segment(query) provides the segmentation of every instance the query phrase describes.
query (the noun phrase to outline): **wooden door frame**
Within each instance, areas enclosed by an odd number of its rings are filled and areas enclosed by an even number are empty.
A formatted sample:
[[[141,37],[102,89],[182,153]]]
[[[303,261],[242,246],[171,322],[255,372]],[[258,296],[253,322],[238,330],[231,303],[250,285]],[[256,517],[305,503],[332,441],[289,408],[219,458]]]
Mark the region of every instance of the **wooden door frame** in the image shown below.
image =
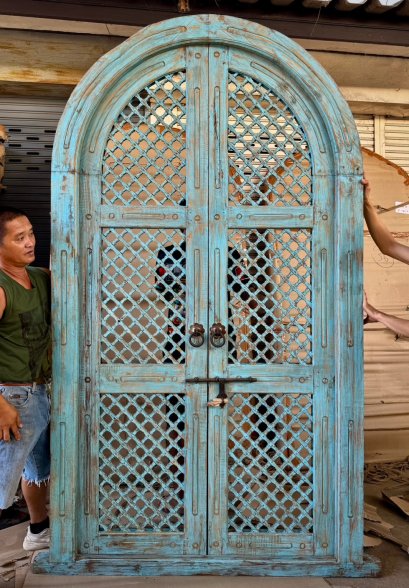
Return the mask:
[[[279,575],[359,576],[376,574],[378,563],[363,555],[363,367],[362,344],[362,257],[363,232],[362,209],[362,162],[357,131],[349,108],[332,79],[308,53],[289,39],[260,25],[230,17],[202,15],[165,21],[144,29],[101,58],[87,73],[70,98],[59,125],[54,145],[52,172],[52,246],[54,335],[54,374],[52,444],[53,485],[51,498],[52,518],[52,539],[50,551],[35,560],[36,571],[66,574],[87,573],[145,575],[213,573],[220,574]],[[258,61],[270,60],[272,70],[278,66],[287,84],[302,100],[315,125],[306,131],[310,144],[315,144],[315,181],[319,190],[334,191],[334,262],[332,268],[325,265],[325,251],[322,255],[324,271],[333,271],[335,289],[333,318],[335,343],[336,371],[334,382],[322,381],[335,397],[335,500],[336,556],[332,558],[299,562],[260,560],[253,566],[248,559],[183,558],[157,561],[148,557],[124,560],[77,557],[78,537],[76,522],[79,497],[78,438],[82,425],[79,421],[79,404],[91,375],[81,373],[80,339],[83,318],[80,250],[81,214],[97,214],[91,210],[85,211],[79,199],[82,183],[87,176],[101,174],[100,167],[87,164],[89,153],[103,153],[110,126],[109,109],[123,93],[128,74],[143,77],[163,66],[167,50],[212,43],[240,49],[248,53],[254,67],[262,67]],[[331,231],[328,212],[314,207],[314,221]]]

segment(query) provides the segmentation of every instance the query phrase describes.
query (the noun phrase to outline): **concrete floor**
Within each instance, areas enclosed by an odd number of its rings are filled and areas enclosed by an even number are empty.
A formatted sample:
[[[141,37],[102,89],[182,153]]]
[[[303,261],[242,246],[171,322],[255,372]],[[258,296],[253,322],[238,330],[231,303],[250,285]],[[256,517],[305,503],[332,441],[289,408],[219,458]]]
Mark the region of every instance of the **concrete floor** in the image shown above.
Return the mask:
[[[28,576],[24,584],[24,588],[73,587],[88,587],[97,586],[100,588],[111,588],[113,585],[116,588],[127,588],[131,587],[148,588],[254,588],[329,588],[329,584],[323,578],[276,578],[214,577],[172,577],[150,578],[131,578],[115,577],[100,579],[102,578],[94,578],[78,577],[74,583],[67,582],[68,578],[63,579],[62,583],[42,583],[42,579],[38,578],[32,583],[32,577]]]
[[[147,588],[330,588],[409,588],[409,556],[399,546],[383,540],[380,546],[366,549],[368,554],[378,557],[382,563],[382,575],[378,578],[326,578],[304,577],[300,578],[210,577],[197,576],[189,577],[115,577],[63,576],[35,575],[31,572],[28,558],[17,561],[16,575],[7,582],[0,577],[0,588],[64,588],[79,587],[84,588],[96,586],[100,588],[126,588],[130,587]],[[369,485],[366,490],[366,500],[376,506],[383,519],[394,525],[394,532],[404,543],[409,544],[409,521],[392,509],[381,499],[381,486]],[[0,532],[0,561],[7,551],[25,556],[21,549],[21,545],[28,523],[23,523]]]

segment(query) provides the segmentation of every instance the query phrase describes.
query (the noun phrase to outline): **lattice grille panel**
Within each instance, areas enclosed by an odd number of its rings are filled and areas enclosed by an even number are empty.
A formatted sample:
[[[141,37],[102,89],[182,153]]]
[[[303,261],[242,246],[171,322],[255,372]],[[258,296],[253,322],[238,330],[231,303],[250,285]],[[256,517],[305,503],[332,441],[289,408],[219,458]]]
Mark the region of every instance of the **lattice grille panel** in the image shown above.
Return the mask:
[[[131,100],[119,115],[113,126],[104,152],[102,172],[102,204],[155,206],[178,204],[185,197],[186,155],[186,81],[184,71],[167,75],[152,83]]]
[[[102,228],[101,334],[101,363],[135,363],[139,364],[156,363],[185,363],[185,293],[186,289],[185,268],[185,248],[184,231],[177,229],[142,229]]]
[[[304,132],[290,108],[265,85],[244,74],[229,71],[228,151],[230,163],[229,186],[229,199],[231,205],[262,205],[273,204],[277,206],[303,206],[311,204],[312,190],[311,156]]]
[[[180,395],[162,395],[154,394],[137,394],[103,395],[100,404],[99,459],[99,523],[101,532],[135,533],[150,532],[183,532],[184,526],[185,443],[185,410],[184,397]]]
[[[229,433],[228,515],[230,532],[311,533],[313,525],[313,442],[312,419],[312,397],[308,394],[246,394],[233,394],[228,404],[229,410]]]
[[[229,348],[229,363],[287,363],[308,364],[312,363],[311,258],[311,232],[306,229],[249,229],[229,231]]]

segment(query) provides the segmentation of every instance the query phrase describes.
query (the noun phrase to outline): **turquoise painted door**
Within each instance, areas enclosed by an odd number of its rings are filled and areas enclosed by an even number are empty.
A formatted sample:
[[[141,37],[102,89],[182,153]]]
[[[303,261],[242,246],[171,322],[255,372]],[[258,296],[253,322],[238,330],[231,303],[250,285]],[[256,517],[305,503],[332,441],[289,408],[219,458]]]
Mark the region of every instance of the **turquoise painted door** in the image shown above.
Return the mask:
[[[331,288],[330,273],[332,234],[325,224],[314,228],[314,208],[330,216],[332,204],[312,176],[313,154],[307,138],[308,114],[293,107],[290,96],[265,69],[254,69],[245,52],[210,44],[169,51],[156,72],[145,71],[137,90],[120,110],[110,111],[109,133],[103,145],[100,174],[84,180],[82,269],[87,278],[83,301],[87,318],[82,355],[87,386],[83,399],[83,469],[86,473],[81,493],[86,515],[80,517],[80,553],[107,554],[280,556],[286,558],[329,555],[334,549],[331,523],[333,510],[332,450],[327,436],[334,425],[330,391],[334,376],[331,319],[326,292]]]
[[[332,80],[303,49],[282,35],[254,23],[225,16],[201,15],[170,20],[147,27],[99,60],[73,92],[59,125],[53,151],[53,373],[51,547],[34,561],[37,570],[63,574],[164,575],[219,574],[361,576],[378,572],[378,563],[363,555],[362,195],[362,160],[352,114]]]

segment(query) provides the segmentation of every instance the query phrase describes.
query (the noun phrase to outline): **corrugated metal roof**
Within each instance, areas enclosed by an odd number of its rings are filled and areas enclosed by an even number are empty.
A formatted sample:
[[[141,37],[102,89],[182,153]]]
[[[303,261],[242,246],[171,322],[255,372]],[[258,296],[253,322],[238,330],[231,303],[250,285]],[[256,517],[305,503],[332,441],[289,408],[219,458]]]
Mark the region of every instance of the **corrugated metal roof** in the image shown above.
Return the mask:
[[[315,39],[401,46],[409,46],[409,0],[137,0],[63,0],[21,0],[15,3],[8,0],[0,0],[0,14],[15,16],[102,23],[113,25],[144,26],[184,14],[191,15],[208,13],[238,17],[257,22],[293,38]]]
[[[293,8],[297,7],[309,8],[313,9],[329,7],[341,12],[351,12],[358,9],[362,9],[368,14],[382,14],[389,11],[393,11],[400,16],[409,16],[409,0],[270,0],[271,6],[277,6],[286,7],[291,5]],[[240,4],[250,4],[255,5],[261,3],[260,0],[236,0]],[[189,0],[181,0],[185,5],[189,5]]]

